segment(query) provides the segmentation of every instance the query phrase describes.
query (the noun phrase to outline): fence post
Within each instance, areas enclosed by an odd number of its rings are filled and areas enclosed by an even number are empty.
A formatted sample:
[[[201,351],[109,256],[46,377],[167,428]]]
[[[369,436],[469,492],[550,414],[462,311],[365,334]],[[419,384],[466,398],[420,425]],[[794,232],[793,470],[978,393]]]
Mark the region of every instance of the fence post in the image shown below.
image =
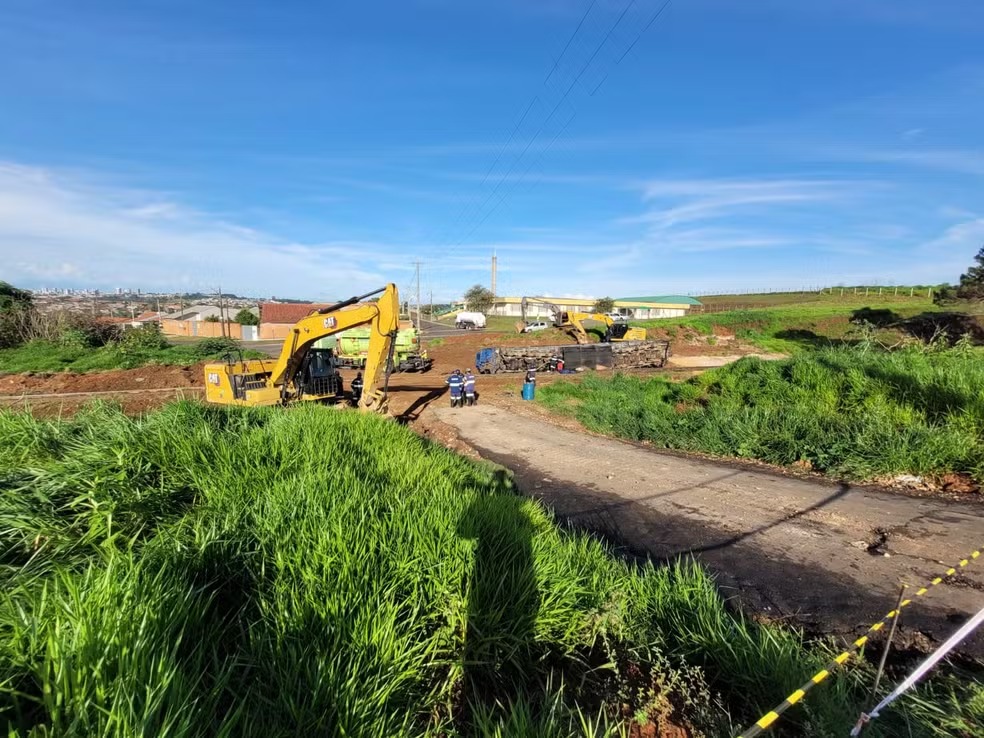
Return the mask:
[[[865,296],[867,297],[869,293],[869,289],[867,286],[865,289]]]
[[[910,297],[913,297],[914,295],[914,287],[911,287],[910,290]]]

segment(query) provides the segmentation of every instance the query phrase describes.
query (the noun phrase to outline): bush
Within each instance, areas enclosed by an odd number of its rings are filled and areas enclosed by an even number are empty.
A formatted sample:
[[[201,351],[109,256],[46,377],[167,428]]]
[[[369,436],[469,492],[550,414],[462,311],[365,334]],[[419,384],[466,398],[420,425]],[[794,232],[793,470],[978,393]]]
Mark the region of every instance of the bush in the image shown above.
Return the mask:
[[[160,325],[156,323],[147,323],[142,326],[125,330],[119,342],[120,348],[124,353],[138,353],[144,351],[167,349],[170,345],[162,332]]]
[[[219,337],[201,339],[194,347],[195,354],[203,359],[212,358],[230,353],[236,354],[241,348],[241,344],[235,339]]]
[[[0,349],[18,345],[24,341],[24,325],[27,318],[33,311],[31,296],[28,292],[20,290],[5,282],[0,280]]]

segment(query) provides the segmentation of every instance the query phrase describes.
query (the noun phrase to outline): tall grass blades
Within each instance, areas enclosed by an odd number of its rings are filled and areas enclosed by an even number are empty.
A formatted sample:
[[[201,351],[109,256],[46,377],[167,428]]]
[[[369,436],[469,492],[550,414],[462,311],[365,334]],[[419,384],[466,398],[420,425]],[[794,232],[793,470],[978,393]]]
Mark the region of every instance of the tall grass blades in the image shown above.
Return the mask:
[[[542,506],[517,494],[504,471],[458,457],[385,420],[326,408],[230,409],[178,403],[137,420],[101,404],[67,421],[50,422],[0,412],[0,726],[14,736],[530,736],[625,735],[633,722],[685,726],[695,735],[724,735],[810,675],[827,656],[824,645],[805,648],[796,633],[756,625],[728,612],[706,572],[689,562],[663,567],[631,565],[611,556],[599,542],[558,528]],[[818,693],[787,725],[812,735],[848,728],[864,694],[849,680]],[[947,684],[930,701],[906,709],[907,735],[949,735],[930,707],[947,700],[979,707],[957,710],[965,725],[979,725],[980,705]],[[901,724],[889,716],[871,735],[890,735]]]
[[[592,429],[634,439],[651,441],[663,447],[706,452],[718,455],[759,459],[781,465],[806,462],[811,468],[861,480],[905,473],[936,475],[959,471],[984,483],[984,355],[974,350],[928,353],[919,351],[871,352],[832,349],[773,363],[749,357],[729,366],[707,372],[684,383],[620,376],[609,379],[590,377],[579,383],[557,383],[544,387],[538,396],[547,407],[574,415]]]

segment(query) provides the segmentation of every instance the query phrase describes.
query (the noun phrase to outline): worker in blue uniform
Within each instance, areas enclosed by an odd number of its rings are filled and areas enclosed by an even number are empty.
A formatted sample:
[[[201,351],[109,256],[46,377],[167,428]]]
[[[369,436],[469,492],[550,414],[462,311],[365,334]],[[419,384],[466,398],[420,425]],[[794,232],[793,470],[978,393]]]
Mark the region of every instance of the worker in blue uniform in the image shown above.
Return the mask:
[[[473,406],[477,402],[476,389],[476,383],[475,376],[469,368],[463,378],[463,386],[465,399],[465,403],[469,406]]]
[[[452,408],[460,406],[462,402],[464,386],[464,377],[459,369],[455,369],[455,371],[445,380],[450,390],[450,400]]]

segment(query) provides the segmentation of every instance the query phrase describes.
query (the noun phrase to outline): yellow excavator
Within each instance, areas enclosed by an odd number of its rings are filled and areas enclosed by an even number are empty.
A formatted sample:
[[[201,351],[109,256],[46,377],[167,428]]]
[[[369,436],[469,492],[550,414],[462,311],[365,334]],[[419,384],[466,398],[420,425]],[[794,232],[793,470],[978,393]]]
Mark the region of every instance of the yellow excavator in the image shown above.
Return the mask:
[[[602,342],[613,342],[643,340],[647,340],[647,332],[644,328],[630,327],[627,323],[617,322],[607,315],[600,313],[590,313],[562,312],[560,320],[560,327],[569,328],[578,344],[588,344],[590,340],[583,324],[588,321],[595,321],[605,324],[606,330]]]
[[[389,376],[392,370],[395,339],[399,325],[399,297],[395,284],[389,284],[384,288],[331,305],[301,319],[292,328],[277,359],[245,360],[240,356],[238,362],[231,354],[226,362],[205,364],[206,401],[217,404],[255,406],[288,404],[299,401],[336,401],[342,397],[342,381],[337,371],[333,349],[316,345],[320,340],[346,329],[366,324],[370,326],[370,340],[364,371],[364,389],[358,402],[359,410],[386,413]],[[377,295],[375,302],[362,302]]]
[[[523,297],[521,301],[521,321],[515,325],[519,332],[524,332],[529,323],[527,316],[528,307],[532,302],[543,306],[544,310],[548,313],[554,326],[569,331],[578,344],[586,344],[591,342],[583,323],[589,321],[602,322],[606,327],[602,342],[647,340],[646,329],[631,327],[624,323],[615,321],[607,315],[600,313],[584,313],[563,311],[555,304],[539,297]]]

